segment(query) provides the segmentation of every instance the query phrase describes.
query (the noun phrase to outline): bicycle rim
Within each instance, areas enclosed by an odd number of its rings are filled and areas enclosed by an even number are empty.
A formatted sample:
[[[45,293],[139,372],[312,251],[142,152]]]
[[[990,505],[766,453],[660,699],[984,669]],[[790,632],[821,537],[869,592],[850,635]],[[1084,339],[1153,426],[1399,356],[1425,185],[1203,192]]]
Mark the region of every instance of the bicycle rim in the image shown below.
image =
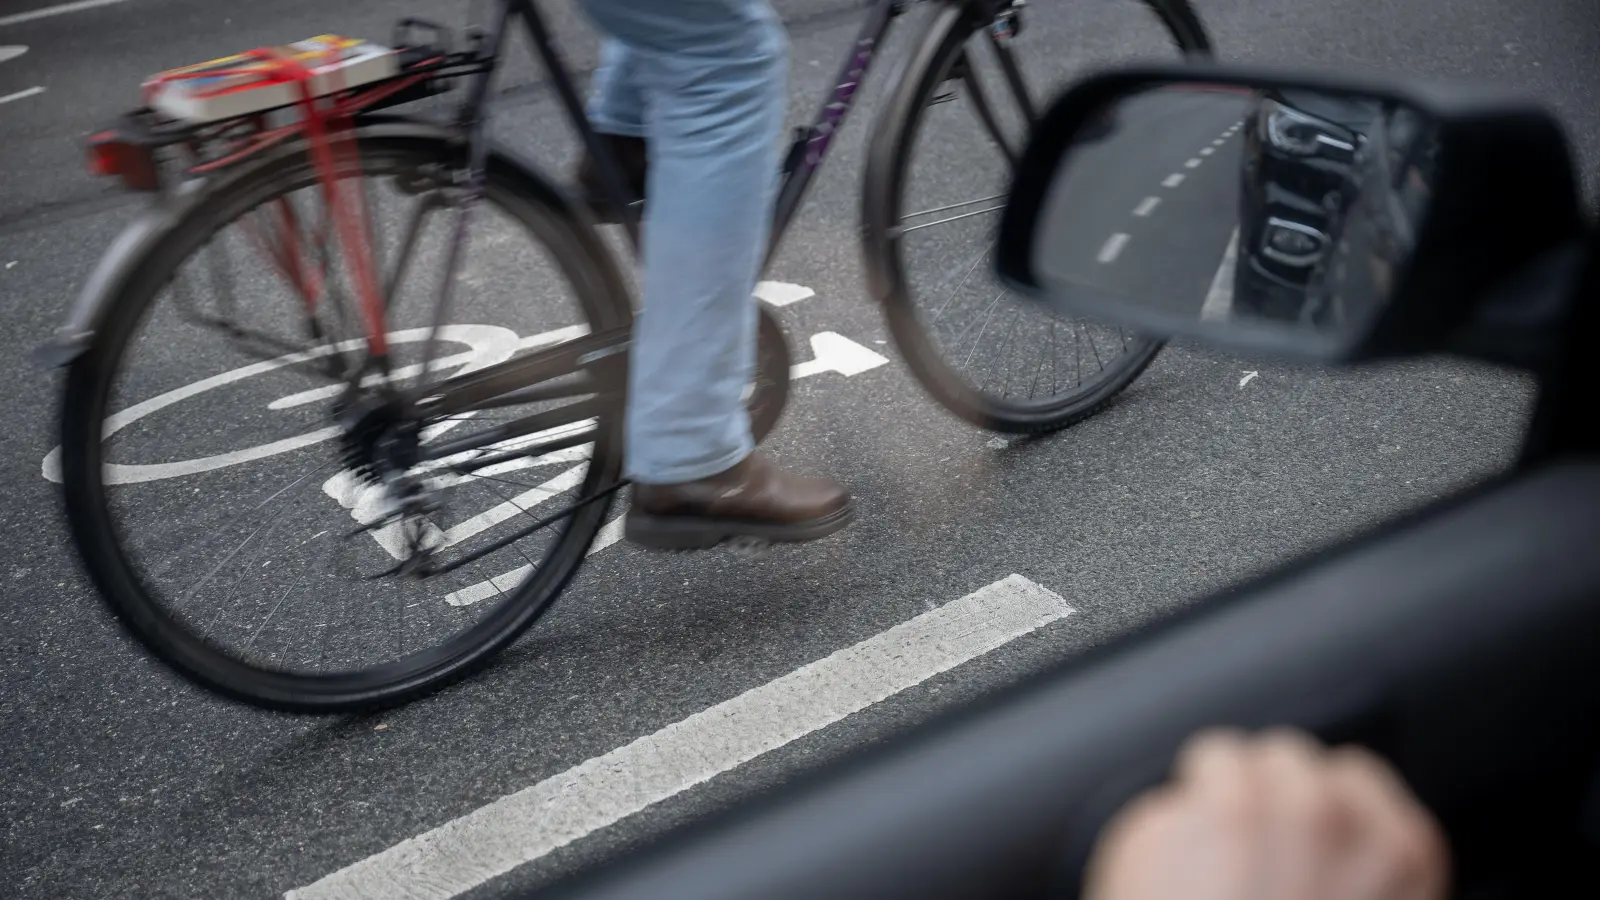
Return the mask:
[[[1139,377],[1164,344],[1109,325],[1055,316],[1009,294],[991,273],[990,254],[1010,171],[990,128],[1005,137],[1012,152],[1021,152],[1027,123],[988,31],[992,23],[976,19],[968,6],[952,3],[935,12],[901,83],[895,89],[872,140],[863,192],[863,253],[871,293],[882,304],[895,344],[920,384],[944,407],[978,427],[1006,433],[1040,433],[1067,427],[1095,414]],[[1116,7],[1142,16],[1118,24],[1186,54],[1209,55],[1211,45],[1187,4],[1149,0]],[[1039,65],[1030,67],[1029,18],[1012,51],[1035,109],[1053,94],[1040,88]],[[991,155],[972,164],[981,144]],[[1000,349],[981,356],[986,341]],[[1152,11],[1160,29],[1149,25]]]

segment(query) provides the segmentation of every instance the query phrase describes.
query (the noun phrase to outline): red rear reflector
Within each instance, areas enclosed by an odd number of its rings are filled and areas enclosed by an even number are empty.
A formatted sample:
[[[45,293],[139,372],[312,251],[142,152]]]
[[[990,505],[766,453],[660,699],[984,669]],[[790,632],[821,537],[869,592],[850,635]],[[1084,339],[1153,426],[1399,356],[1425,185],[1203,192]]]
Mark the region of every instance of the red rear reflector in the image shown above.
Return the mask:
[[[120,158],[120,149],[117,144],[107,143],[92,144],[89,150],[89,170],[91,174],[99,177],[110,176],[120,174],[121,163]]]
[[[91,137],[88,152],[88,167],[91,174],[100,177],[119,177],[128,188],[141,191],[155,191],[158,187],[157,168],[153,151],[146,146],[122,139],[114,132],[101,132]]]

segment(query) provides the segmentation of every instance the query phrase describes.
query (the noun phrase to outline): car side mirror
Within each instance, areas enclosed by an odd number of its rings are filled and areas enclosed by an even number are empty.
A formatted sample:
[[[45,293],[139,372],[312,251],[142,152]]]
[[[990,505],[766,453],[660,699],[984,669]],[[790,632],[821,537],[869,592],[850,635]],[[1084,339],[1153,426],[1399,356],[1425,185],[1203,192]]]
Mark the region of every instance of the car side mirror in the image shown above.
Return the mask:
[[[1523,276],[1532,267],[1565,264],[1574,278],[1586,229],[1567,143],[1557,120],[1536,103],[1487,90],[1186,64],[1113,70],[1080,82],[1060,96],[1042,117],[1019,164],[1000,230],[996,261],[1001,276],[1022,294],[1065,312],[1097,318],[1160,338],[1190,338],[1221,347],[1326,363],[1445,351],[1525,364],[1560,321],[1556,315],[1522,315],[1484,340],[1482,324],[1496,286]]]

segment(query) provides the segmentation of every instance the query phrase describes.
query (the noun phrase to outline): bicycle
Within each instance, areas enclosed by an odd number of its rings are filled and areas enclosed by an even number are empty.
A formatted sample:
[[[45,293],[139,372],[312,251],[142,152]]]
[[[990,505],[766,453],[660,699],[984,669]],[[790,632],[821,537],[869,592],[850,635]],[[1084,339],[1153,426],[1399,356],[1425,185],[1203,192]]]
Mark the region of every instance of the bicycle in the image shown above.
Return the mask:
[[[532,0],[496,0],[489,23],[456,52],[444,27],[408,18],[396,27],[405,67],[395,78],[322,97],[305,95],[288,124],[257,114],[195,127],[136,110],[91,141],[94,170],[158,198],[107,252],[67,325],[39,358],[67,368],[59,447],[44,460],[45,475],[62,483],[70,530],[91,580],[120,621],[152,653],[199,686],[255,706],[297,712],[328,712],[392,706],[430,693],[484,665],[547,612],[591,551],[621,480],[621,419],[632,308],[628,284],[589,208],[486,136],[489,88],[513,21],[519,20],[581,142],[593,156],[635,251],[644,198],[628,196],[618,164],[585,117],[583,103]],[[1026,127],[1034,108],[1011,45],[1021,26],[1021,0],[939,0],[871,137],[861,209],[868,284],[913,375],[944,406],[978,426],[1009,432],[1051,431],[1089,416],[1141,374],[1162,345],[1140,338],[1103,377],[1062,394],[1016,400],[975,389],[943,358],[915,308],[902,246],[911,219],[1001,198],[905,214],[906,164],[926,111],[964,88],[986,133],[1009,160],[1016,152],[975,73],[967,43],[980,35],[996,55]],[[904,0],[875,0],[817,122],[799,131],[787,156],[767,261],[777,249]],[[159,463],[110,463],[110,449],[137,451],[176,405],[186,409],[185,440],[203,444],[217,428],[299,419],[295,436]],[[546,309],[536,331],[449,321],[496,305],[484,282],[528,286],[565,282],[578,300],[577,321],[553,329]],[[756,372],[747,400],[758,439],[772,430],[787,400],[791,355],[783,329],[763,307]],[[246,279],[289,296],[288,311],[222,299],[242,267],[206,254],[230,246],[222,230],[240,222],[262,258],[246,258]],[[406,279],[432,218],[454,213],[436,255],[445,273],[431,309],[406,304]],[[204,502],[182,518],[172,511],[173,496],[129,493],[126,515],[150,513],[160,525],[134,535],[106,488],[179,480]],[[1211,43],[1186,0],[1143,0],[1184,54],[1209,55]],[[528,264],[530,274],[474,280],[466,227],[488,209],[510,221],[504,233],[482,224],[470,247],[489,246],[496,264]],[[469,80],[455,125],[443,126],[384,110],[440,94],[462,77]],[[281,554],[296,547],[323,554],[366,587],[335,594]],[[355,519],[355,531],[329,527],[297,544],[278,535],[284,521],[310,521],[327,511]],[[415,204],[395,242],[383,235],[381,186]],[[150,581],[190,570],[206,574],[164,606]],[[291,594],[309,607],[310,639],[283,636]],[[369,573],[353,538],[366,534],[394,563]],[[193,360],[220,374],[175,384],[170,364]],[[395,609],[393,621],[348,611],[363,596]],[[286,668],[283,656],[320,647],[317,671]],[[228,553],[192,550],[190,538],[215,537],[229,544],[244,536]],[[317,477],[332,470],[313,506],[288,515]],[[324,442],[338,445],[333,458],[303,471],[304,456]],[[523,563],[497,575],[483,560],[508,549]],[[236,561],[244,574],[225,594],[209,584]],[[376,643],[393,643],[394,658],[372,663],[355,657]],[[230,513],[278,508],[252,531]],[[218,475],[246,468],[252,473],[239,488],[217,489]],[[452,502],[491,507],[445,526]],[[551,466],[568,467],[534,486],[511,477]],[[332,264],[335,247],[353,248],[345,272]],[[519,249],[518,234],[550,252],[541,258]],[[156,360],[152,374],[128,375],[145,354]],[[333,636],[339,618],[355,626],[355,640]],[[171,286],[173,304],[157,307],[156,294]],[[248,388],[257,396],[230,402],[223,395]],[[515,311],[533,312],[534,298],[518,298]],[[501,526],[524,516],[532,520],[500,535]],[[241,608],[260,621],[223,619]],[[111,412],[123,393],[139,399]],[[485,427],[452,435],[473,419]],[[357,179],[358,201],[342,193]],[[346,130],[318,137],[329,122]],[[468,349],[441,356],[448,342]],[[446,592],[452,575],[468,583]]]

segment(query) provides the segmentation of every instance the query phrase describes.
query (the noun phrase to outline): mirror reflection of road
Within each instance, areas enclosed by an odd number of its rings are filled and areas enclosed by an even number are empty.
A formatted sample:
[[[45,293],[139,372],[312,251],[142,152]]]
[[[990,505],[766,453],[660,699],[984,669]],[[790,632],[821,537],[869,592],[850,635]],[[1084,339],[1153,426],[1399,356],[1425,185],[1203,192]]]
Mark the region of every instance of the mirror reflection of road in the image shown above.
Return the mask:
[[[1044,230],[1065,249],[1044,263],[1052,275],[1153,308],[1199,315],[1216,280],[1223,292],[1232,286],[1231,261],[1220,279],[1218,273],[1237,225],[1241,144],[1239,130],[1250,99],[1228,89],[1172,87],[1121,100],[1113,113],[1109,133],[1094,135],[1074,148],[1070,162],[1054,186],[1046,214],[1055,218]]]

